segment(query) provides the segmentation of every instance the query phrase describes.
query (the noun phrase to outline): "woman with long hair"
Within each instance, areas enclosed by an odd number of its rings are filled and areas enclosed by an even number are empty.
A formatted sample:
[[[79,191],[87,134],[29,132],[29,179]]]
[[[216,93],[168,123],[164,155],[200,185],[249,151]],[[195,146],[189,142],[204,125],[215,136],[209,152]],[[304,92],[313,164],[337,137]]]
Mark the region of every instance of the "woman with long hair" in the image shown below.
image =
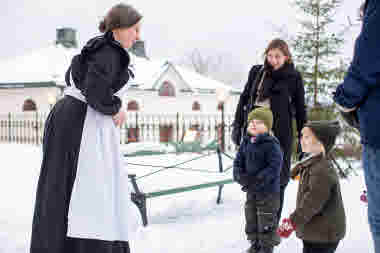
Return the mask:
[[[285,189],[289,181],[290,168],[293,138],[292,121],[294,115],[296,120],[298,136],[300,136],[301,130],[306,121],[305,92],[303,82],[301,75],[295,68],[289,48],[286,42],[280,39],[274,39],[269,44],[265,51],[265,61],[263,65],[256,65],[251,68],[248,79],[243,92],[240,97],[236,111],[233,126],[232,139],[235,144],[239,145],[242,138],[246,133],[246,128],[247,116],[249,112],[258,107],[266,107],[270,108],[273,114],[273,133],[278,139],[284,154],[284,159],[281,171],[280,189],[281,197],[281,203],[277,218],[280,219],[283,203]]]

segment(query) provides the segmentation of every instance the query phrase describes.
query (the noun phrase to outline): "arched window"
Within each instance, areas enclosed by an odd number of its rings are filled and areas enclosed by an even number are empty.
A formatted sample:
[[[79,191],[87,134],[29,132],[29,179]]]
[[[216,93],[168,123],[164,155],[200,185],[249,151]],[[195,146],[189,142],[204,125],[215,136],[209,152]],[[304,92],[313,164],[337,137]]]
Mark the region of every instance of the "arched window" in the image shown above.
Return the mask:
[[[159,90],[159,96],[168,96],[175,97],[175,90],[174,86],[170,83],[171,82],[165,81],[162,85]]]
[[[219,102],[217,108],[218,111],[221,111],[224,105],[223,102]]]
[[[127,111],[137,111],[139,110],[139,106],[137,102],[135,101],[130,101],[127,106]]]
[[[37,111],[37,107],[35,102],[31,99],[26,99],[24,102],[22,109],[22,111]]]
[[[192,111],[200,111],[201,109],[199,102],[195,101],[192,106]]]

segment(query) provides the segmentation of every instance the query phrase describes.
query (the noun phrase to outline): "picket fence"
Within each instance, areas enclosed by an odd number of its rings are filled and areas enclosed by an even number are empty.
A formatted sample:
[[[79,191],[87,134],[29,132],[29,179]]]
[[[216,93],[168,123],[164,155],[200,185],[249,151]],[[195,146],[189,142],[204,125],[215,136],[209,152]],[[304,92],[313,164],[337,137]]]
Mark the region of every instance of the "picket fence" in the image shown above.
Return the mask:
[[[208,114],[200,112],[193,113],[159,114],[151,114],[139,112],[127,112],[127,119],[125,124],[120,128],[121,134],[121,143],[126,144],[132,142],[170,142],[168,141],[178,142],[182,141],[185,134],[188,130],[196,130],[198,140],[204,144],[216,139],[221,140],[222,124],[222,117],[224,120],[224,128],[225,150],[233,150],[236,148],[231,141],[230,137],[232,129],[231,126],[233,119],[233,114],[225,114],[223,118],[221,113],[215,114]],[[13,143],[41,145],[44,131],[45,121],[48,115],[47,113],[33,112],[26,112],[22,113],[16,113],[0,114],[0,143]]]

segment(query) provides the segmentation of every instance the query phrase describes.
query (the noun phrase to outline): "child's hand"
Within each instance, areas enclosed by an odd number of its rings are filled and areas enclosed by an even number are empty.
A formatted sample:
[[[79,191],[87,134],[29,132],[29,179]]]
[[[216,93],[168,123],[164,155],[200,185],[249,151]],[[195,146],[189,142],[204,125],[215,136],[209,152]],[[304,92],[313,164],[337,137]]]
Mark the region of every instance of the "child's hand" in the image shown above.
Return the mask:
[[[277,234],[281,237],[286,238],[288,238],[295,229],[295,225],[293,224],[289,218],[285,218],[287,219],[283,219],[282,223],[277,230]]]
[[[126,119],[126,115],[125,111],[121,109],[118,113],[112,116],[112,118],[116,126],[119,127],[123,125],[125,123]]]

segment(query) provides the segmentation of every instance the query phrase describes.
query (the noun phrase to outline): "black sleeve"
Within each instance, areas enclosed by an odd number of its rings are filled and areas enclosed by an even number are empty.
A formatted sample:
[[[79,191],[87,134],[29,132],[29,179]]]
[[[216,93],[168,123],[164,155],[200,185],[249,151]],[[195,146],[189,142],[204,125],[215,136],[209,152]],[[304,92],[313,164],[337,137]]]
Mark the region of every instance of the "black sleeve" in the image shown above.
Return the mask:
[[[300,73],[299,72],[296,81],[296,85],[293,98],[294,99],[293,103],[294,102],[296,114],[297,132],[300,133],[303,127],[307,120],[306,110],[305,99],[305,92],[304,85],[302,77]]]
[[[104,49],[105,50],[100,50],[89,57],[88,62],[88,66],[87,73],[84,80],[85,94],[88,104],[95,110],[107,115],[114,115],[118,112],[121,107],[122,103],[119,97],[114,95],[114,91],[112,87],[112,81],[117,80],[116,76],[119,71],[118,70],[120,62],[114,52]]]
[[[235,182],[239,183],[242,187],[247,187],[252,180],[252,176],[248,175],[245,165],[245,161],[246,157],[245,158],[244,148],[242,147],[246,146],[244,144],[240,146],[235,158],[233,162],[233,178]]]
[[[243,92],[240,96],[238,104],[236,110],[234,120],[234,124],[233,122],[234,127],[242,127],[244,119],[244,107],[248,104],[253,83],[258,72],[259,72],[260,66],[261,65],[256,65],[251,68],[251,69],[249,73],[248,79],[245,85]]]

